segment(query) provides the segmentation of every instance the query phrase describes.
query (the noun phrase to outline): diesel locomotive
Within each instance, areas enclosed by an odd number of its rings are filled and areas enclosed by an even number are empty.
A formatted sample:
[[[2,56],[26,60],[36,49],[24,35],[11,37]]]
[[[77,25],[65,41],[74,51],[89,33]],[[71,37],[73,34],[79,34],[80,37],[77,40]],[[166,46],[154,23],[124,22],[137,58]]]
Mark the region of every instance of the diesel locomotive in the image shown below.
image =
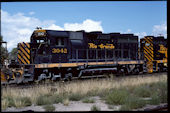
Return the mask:
[[[167,70],[167,39],[161,36],[156,37],[152,36],[146,36],[140,40],[139,44],[139,38],[133,34],[107,33],[103,33],[99,31],[92,32],[78,31],[62,31],[52,30],[38,29],[33,32],[30,39],[30,42],[23,42],[18,44],[17,63],[11,63],[9,66],[13,74],[4,74],[1,70],[1,81],[8,81],[12,83],[22,83],[40,81],[47,79],[54,81],[62,79],[65,80],[70,80],[74,77],[80,78],[84,76],[99,75],[97,74],[103,73],[130,74],[137,74],[141,72],[146,72],[150,73],[154,72],[165,71]]]

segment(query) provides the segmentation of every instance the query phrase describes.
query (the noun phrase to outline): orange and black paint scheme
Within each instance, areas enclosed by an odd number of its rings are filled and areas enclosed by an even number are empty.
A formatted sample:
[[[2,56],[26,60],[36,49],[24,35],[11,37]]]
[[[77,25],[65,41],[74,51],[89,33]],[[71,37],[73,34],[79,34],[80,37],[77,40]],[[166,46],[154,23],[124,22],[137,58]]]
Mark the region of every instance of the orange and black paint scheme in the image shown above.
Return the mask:
[[[94,70],[94,65],[97,70],[102,70],[101,67],[104,68],[112,68],[119,65],[119,69],[120,71],[122,67],[126,65],[126,68],[129,68],[129,65],[134,65],[135,68],[138,64],[138,67],[142,68],[143,61],[140,61],[138,57],[138,37],[132,34],[128,34],[112,33],[105,34],[101,32],[96,32],[74,31],[66,31],[44,30],[37,30],[32,34],[30,43],[31,47],[31,60],[32,62],[35,66],[35,78],[38,78],[38,74],[43,72],[44,68],[51,72],[49,73],[57,74],[61,73],[61,76],[64,77],[64,75],[68,73],[72,73],[74,75],[78,75],[81,69],[80,68],[92,69],[93,68]],[[72,70],[68,72],[67,70]],[[131,69],[127,69],[125,70],[129,70]],[[139,69],[140,71],[143,69]]]
[[[49,30],[39,29],[34,31],[30,38],[30,43],[23,42],[18,44],[18,50],[17,59],[22,68],[22,77],[28,78],[30,77],[32,81],[37,80],[41,80],[45,78],[51,78],[53,81],[55,77],[65,78],[70,77],[79,77],[83,75],[91,75],[98,72],[102,72],[105,73],[106,71],[119,73],[133,74],[133,73],[137,74],[143,71],[144,64],[146,63],[147,72],[151,73],[155,71],[163,70],[166,66],[167,60],[167,46],[166,42],[163,38],[159,37],[147,36],[140,40],[140,47],[138,41],[138,37],[133,34],[107,33],[98,32],[72,31],[63,31]],[[114,68],[117,68],[115,72]]]
[[[140,42],[141,48],[140,48],[143,53],[143,56],[144,60],[146,63],[147,72],[150,73],[156,72],[158,71],[162,71],[164,67],[166,70],[167,66],[167,40],[162,37],[147,36],[140,40]]]
[[[17,59],[20,65],[21,64],[30,64],[31,62],[31,58],[30,54],[31,56],[30,51],[30,44],[29,43],[21,42],[23,43],[19,43],[18,46],[18,50]]]

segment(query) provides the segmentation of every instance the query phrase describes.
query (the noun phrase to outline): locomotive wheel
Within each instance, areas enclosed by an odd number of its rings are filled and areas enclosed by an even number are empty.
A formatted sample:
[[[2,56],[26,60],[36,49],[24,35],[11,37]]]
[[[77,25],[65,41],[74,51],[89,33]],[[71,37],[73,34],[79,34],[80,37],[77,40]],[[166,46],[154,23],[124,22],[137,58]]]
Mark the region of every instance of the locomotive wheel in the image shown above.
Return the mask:
[[[134,75],[139,74],[139,70],[140,69],[136,68],[133,70],[133,74],[136,74]]]
[[[64,82],[65,81],[71,81],[72,79],[72,73],[69,73],[65,74]]]
[[[15,75],[16,79],[15,77],[16,81],[17,84],[22,84],[23,80],[22,79],[21,73],[20,72],[16,72]]]

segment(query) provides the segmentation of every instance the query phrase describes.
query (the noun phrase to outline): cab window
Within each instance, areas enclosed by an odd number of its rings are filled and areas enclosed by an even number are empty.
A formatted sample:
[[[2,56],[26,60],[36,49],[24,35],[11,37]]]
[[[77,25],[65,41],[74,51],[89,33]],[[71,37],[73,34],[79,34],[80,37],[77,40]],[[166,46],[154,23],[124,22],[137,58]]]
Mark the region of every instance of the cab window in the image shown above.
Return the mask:
[[[64,38],[56,38],[55,44],[58,46],[64,46]]]
[[[36,40],[37,43],[43,43],[45,41],[42,39],[40,40]]]

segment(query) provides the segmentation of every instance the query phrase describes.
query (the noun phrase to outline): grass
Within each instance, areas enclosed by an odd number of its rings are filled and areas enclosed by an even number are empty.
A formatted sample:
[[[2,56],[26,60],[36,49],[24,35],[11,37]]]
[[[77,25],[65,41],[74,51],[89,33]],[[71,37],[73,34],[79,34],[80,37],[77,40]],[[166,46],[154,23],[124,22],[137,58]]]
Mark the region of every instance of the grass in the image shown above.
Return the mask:
[[[148,104],[155,105],[159,105],[157,104],[161,103],[161,99],[159,98],[158,94],[155,93],[155,94],[151,96],[151,100],[148,101]]]
[[[126,90],[114,89],[116,90],[112,90],[109,94],[105,96],[106,103],[108,104],[121,105],[125,103],[127,101],[125,101],[129,95],[127,91]]]
[[[96,102],[92,99],[86,98],[81,101],[84,103],[92,103]]]
[[[121,108],[120,110],[122,111],[123,110],[127,111],[129,110],[141,108],[145,106],[146,104],[155,105],[159,105],[161,103],[167,103],[167,82],[165,81],[160,81],[156,83],[144,84],[143,84],[139,86],[134,87],[134,89],[128,90],[132,92],[133,90],[133,94],[130,95],[132,96],[129,96],[125,103]],[[148,100],[144,100],[140,98],[142,97],[149,97],[152,99]]]
[[[118,89],[113,89],[109,94],[105,94],[107,95],[103,98],[105,100],[107,104],[112,105],[122,105],[121,109],[119,110],[130,110],[139,108],[143,107],[147,104],[145,100],[143,100],[139,97],[135,96],[134,94],[130,93],[130,91],[125,88],[122,88]]]
[[[7,101],[8,103],[8,107],[10,107],[15,106],[14,99],[12,97],[8,96],[9,97],[4,97],[4,101]]]
[[[152,94],[152,90],[151,92],[150,88],[149,88],[145,85],[141,85],[143,86],[139,86],[135,88],[133,93],[138,96],[141,97],[150,97]]]
[[[118,110],[121,111],[130,111],[132,109],[130,107],[126,105],[122,105],[120,109]]]
[[[46,105],[42,108],[46,109],[44,110],[50,112],[55,111],[55,107],[52,105]]]
[[[125,108],[132,109],[136,109],[144,107],[147,103],[146,102],[146,101],[139,98],[137,97],[131,96],[129,97],[128,97],[124,105],[127,107]]]
[[[27,106],[31,106],[32,104],[31,99],[28,97],[20,97],[19,99],[19,97],[15,99],[14,102],[16,108],[19,108]]]
[[[69,104],[69,99],[67,98],[66,97],[63,101],[63,105],[68,106]]]
[[[28,97],[22,97],[18,99],[23,103],[23,106],[31,106],[32,104],[31,99]]]
[[[70,82],[66,83],[58,82],[54,85],[52,86],[45,85],[41,86],[38,85],[32,88],[21,89],[17,88],[11,88],[9,87],[1,89],[2,93],[1,98],[2,108],[5,109],[8,107],[13,107],[11,106],[17,107],[28,106],[32,104],[39,105],[45,105],[62,102],[63,103],[67,103],[64,105],[68,105],[69,101],[78,101],[85,98],[85,97],[98,96],[102,97],[108,104],[121,104],[123,105],[122,109],[130,109],[137,108],[133,103],[135,103],[140,104],[141,102],[146,103],[141,100],[140,99],[140,103],[137,102],[135,99],[139,99],[145,97],[150,97],[152,98],[150,102],[151,104],[162,103],[166,103],[167,101],[167,75],[164,75],[160,76],[153,76],[143,77],[131,78],[115,79],[109,78],[111,79],[101,79],[95,80],[95,79],[83,81]],[[130,102],[131,101],[126,98],[130,98],[132,97],[130,96],[135,97],[131,105],[128,106],[124,104],[128,101]],[[154,92],[158,92],[155,95]],[[143,104],[141,105],[137,105],[139,106],[143,106]],[[90,100],[86,100],[87,102]],[[131,107],[134,106],[136,107]]]
[[[81,100],[84,96],[82,94],[78,93],[73,93],[69,95],[69,100],[76,101],[77,101]]]
[[[63,95],[53,94],[51,95],[47,94],[43,94],[45,95],[41,95],[37,98],[36,105],[44,105],[56,103],[55,104],[62,102],[65,97],[61,96]]]
[[[91,107],[91,111],[101,111],[101,110],[98,106],[94,105]]]
[[[2,99],[1,102],[1,106],[2,110],[5,110],[8,106],[9,103],[8,103],[7,99]]]
[[[52,104],[53,102],[52,98],[50,96],[44,95],[40,95],[37,99],[36,104],[39,105],[43,105]]]

